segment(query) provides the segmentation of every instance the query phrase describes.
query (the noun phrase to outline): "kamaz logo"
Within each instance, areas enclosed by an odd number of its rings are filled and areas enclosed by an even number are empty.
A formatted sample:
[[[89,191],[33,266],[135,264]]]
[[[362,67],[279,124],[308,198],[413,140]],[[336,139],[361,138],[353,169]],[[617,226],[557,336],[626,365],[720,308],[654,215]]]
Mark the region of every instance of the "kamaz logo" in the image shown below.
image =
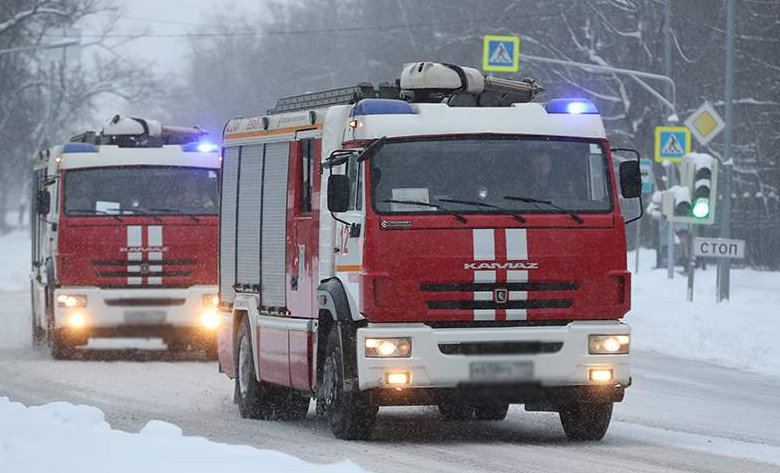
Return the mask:
[[[162,252],[168,252],[168,247],[142,247],[124,247],[120,248],[120,253],[131,253],[135,252],[139,253]]]
[[[513,270],[516,269],[522,270],[533,269],[539,269],[538,263],[522,262],[496,262],[488,263],[490,262],[479,263],[475,262],[473,263],[468,263],[464,265],[464,269],[471,270],[486,270],[509,269]]]

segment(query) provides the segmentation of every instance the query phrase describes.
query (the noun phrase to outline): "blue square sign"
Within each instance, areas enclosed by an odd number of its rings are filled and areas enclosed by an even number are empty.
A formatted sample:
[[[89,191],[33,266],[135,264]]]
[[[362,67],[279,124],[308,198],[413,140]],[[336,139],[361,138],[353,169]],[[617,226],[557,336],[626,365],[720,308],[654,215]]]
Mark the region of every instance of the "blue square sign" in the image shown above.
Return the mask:
[[[665,161],[679,162],[682,157],[690,153],[691,149],[691,143],[690,130],[686,127],[655,127],[655,160],[660,162]]]
[[[518,37],[502,36],[485,36],[483,44],[483,70],[488,71],[495,71],[514,72],[518,71],[520,42]]]

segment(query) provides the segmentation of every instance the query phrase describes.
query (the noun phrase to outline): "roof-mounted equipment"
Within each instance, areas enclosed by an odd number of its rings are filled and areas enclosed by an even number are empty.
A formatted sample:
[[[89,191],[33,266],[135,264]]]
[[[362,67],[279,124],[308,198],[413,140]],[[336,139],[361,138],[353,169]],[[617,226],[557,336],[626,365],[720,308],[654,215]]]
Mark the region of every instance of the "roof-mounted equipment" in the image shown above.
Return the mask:
[[[116,145],[120,147],[158,147],[177,144],[182,145],[199,141],[207,133],[198,127],[163,126],[157,121],[131,117],[122,117],[117,114],[104,124],[103,128],[99,134],[93,131],[89,131],[72,137],[71,142],[89,143],[95,145]]]
[[[426,62],[405,64],[399,80],[401,97],[409,101],[434,103],[445,102],[455,106],[508,106],[514,103],[531,102],[543,89],[529,78],[519,81],[489,77],[485,77],[477,69],[444,63]]]

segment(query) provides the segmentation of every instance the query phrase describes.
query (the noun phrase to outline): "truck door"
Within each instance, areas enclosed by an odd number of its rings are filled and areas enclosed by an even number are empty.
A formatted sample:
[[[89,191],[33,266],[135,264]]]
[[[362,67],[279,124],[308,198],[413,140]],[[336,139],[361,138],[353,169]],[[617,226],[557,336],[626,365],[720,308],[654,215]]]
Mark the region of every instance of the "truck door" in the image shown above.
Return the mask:
[[[291,174],[290,179],[293,196],[290,203],[291,227],[289,231],[291,236],[287,256],[287,297],[291,317],[297,319],[309,319],[316,318],[313,308],[317,268],[315,266],[318,241],[315,219],[318,214],[317,203],[314,197],[317,165],[320,154],[320,142],[311,137],[291,142]],[[306,329],[310,325],[305,323],[291,323],[289,335],[291,385],[303,389],[310,389],[310,372],[312,340],[310,332]]]
[[[364,163],[357,161],[354,155],[346,165],[346,174],[350,177],[351,185],[350,200],[348,210],[338,216],[341,221],[336,223],[336,246],[335,269],[336,275],[341,281],[347,292],[352,313],[358,313],[360,305],[359,279],[362,268],[363,241],[365,222],[364,197],[364,178],[365,174]]]

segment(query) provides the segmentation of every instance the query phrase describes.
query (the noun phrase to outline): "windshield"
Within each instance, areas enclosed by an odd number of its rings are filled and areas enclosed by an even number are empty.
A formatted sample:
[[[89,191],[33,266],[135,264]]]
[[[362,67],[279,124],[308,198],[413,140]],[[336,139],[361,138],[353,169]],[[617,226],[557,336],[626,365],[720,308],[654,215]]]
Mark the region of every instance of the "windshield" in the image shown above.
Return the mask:
[[[65,211],[69,215],[131,215],[136,214],[171,215],[176,214],[199,215],[216,215],[218,210],[218,175],[216,170],[203,168],[147,166],[145,167],[109,167],[67,171],[65,175],[64,194]]]
[[[410,204],[409,201],[440,204],[451,210],[466,213],[496,213],[497,209],[473,204],[482,203],[498,205],[513,210],[556,213],[560,211],[548,206],[508,199],[506,197],[518,197],[549,201],[568,210],[578,212],[606,212],[612,209],[606,154],[601,142],[580,141],[557,139],[533,139],[512,137],[426,139],[389,142],[370,160],[374,210],[380,213],[442,212],[436,207]]]

